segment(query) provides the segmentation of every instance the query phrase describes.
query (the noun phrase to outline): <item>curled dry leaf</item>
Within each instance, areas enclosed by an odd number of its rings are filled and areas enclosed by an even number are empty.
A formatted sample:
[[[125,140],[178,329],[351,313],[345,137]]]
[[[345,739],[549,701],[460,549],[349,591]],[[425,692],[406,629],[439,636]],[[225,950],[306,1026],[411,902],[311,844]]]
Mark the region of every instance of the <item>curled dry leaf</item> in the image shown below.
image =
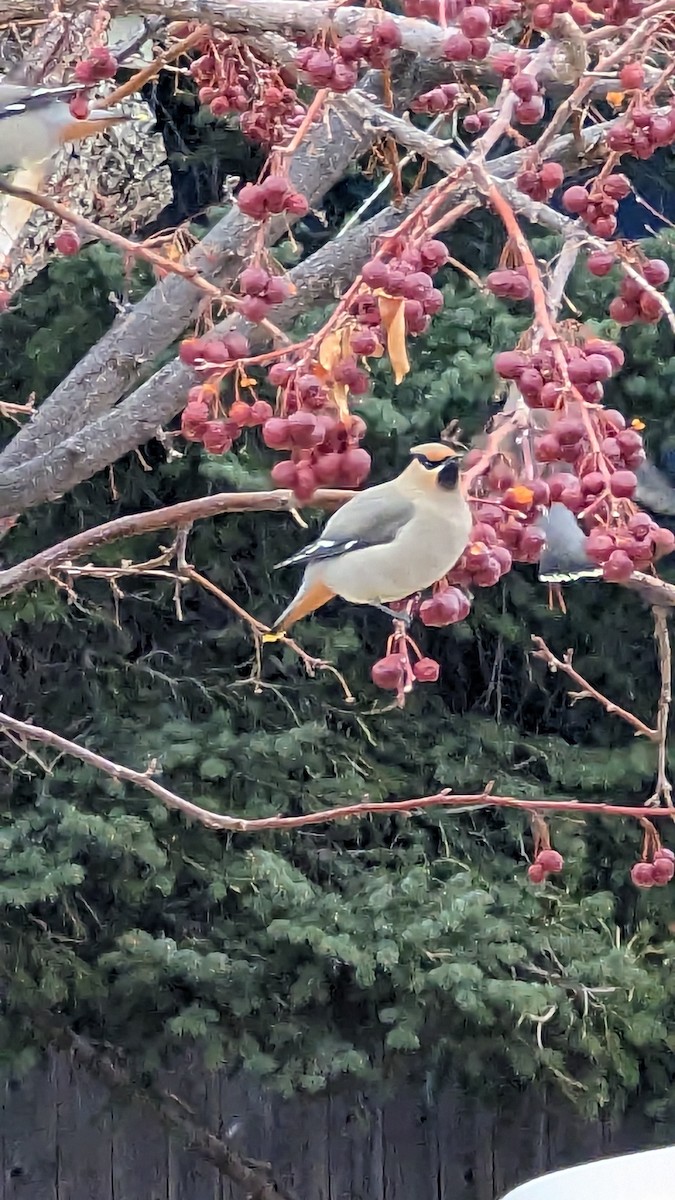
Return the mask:
[[[382,323],[387,335],[387,349],[394,373],[396,385],[400,384],[410,370],[410,364],[407,352],[405,318],[405,299],[396,299],[385,296],[379,296],[378,300]]]

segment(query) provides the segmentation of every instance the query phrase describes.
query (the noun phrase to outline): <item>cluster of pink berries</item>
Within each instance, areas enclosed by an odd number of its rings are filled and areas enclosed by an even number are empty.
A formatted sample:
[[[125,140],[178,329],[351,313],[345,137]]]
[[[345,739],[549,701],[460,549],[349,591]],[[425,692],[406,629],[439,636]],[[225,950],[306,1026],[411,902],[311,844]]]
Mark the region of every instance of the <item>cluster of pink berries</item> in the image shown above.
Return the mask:
[[[499,269],[492,272],[486,277],[485,283],[488,290],[498,298],[520,301],[530,299],[532,295],[532,289],[527,269],[523,266],[512,269]]]
[[[666,886],[673,878],[675,874],[675,854],[671,849],[661,848],[654,852],[652,861],[640,861],[634,864],[631,870],[631,880],[638,888],[647,889],[656,886]]]
[[[564,179],[564,172],[562,166],[558,163],[550,161],[543,163],[540,167],[523,169],[516,177],[516,186],[525,194],[535,201],[545,203],[562,184]]]
[[[241,114],[241,130],[251,141],[267,146],[282,142],[287,134],[298,128],[303,119],[305,110],[298,100],[291,74],[257,57],[251,46],[243,56],[237,40],[211,30],[199,44],[202,54],[191,64],[190,72],[198,87],[198,97],[201,104],[209,109],[215,117],[220,118],[232,113]]]
[[[634,323],[653,324],[658,322],[663,314],[663,306],[658,296],[644,288],[640,281],[626,275],[622,278],[618,295],[610,302],[609,315],[621,325],[629,325]],[[653,259],[644,262],[641,266],[641,271],[645,281],[652,288],[662,287],[668,282],[670,273],[668,265],[663,260]]]
[[[671,145],[675,140],[675,104],[666,112],[660,112],[653,108],[644,107],[640,108],[633,106],[625,119],[618,122],[607,133],[607,145],[610,150],[619,153],[628,153],[642,160],[650,158],[657,149]]]
[[[385,690],[398,691],[405,685],[409,665],[406,656],[398,651],[386,655],[375,662],[371,668],[371,679],[376,686]],[[410,665],[410,670],[415,681],[422,683],[429,682],[435,682],[439,679],[440,668],[437,661],[429,657],[421,657]]]
[[[303,217],[309,210],[309,204],[306,197],[295,191],[287,179],[283,176],[270,174],[259,184],[245,184],[236,196],[236,201],[241,211],[255,220],[263,220],[273,214],[286,213],[295,217]]]
[[[438,24],[443,19],[446,25],[461,20],[462,15],[470,6],[474,12],[478,6],[471,6],[471,0],[404,0],[404,10],[407,16],[425,18]],[[515,0],[491,0],[491,2],[480,7],[489,14],[489,23],[487,29],[495,29],[502,28],[523,12],[523,4]],[[479,37],[484,35],[476,33],[466,33],[467,29],[485,28],[484,17],[479,24],[460,25],[465,35]]]
[[[248,341],[243,335],[232,332],[221,338],[215,336],[185,339],[178,350],[182,362],[192,367],[202,375],[203,382],[189,389],[186,406],[181,416],[181,433],[186,440],[201,443],[210,454],[223,454],[230,450],[234,441],[248,428],[265,425],[273,416],[272,406],[265,401],[257,400],[251,403],[238,399],[232,403],[226,416],[222,416],[219,395],[220,380],[250,353]]]
[[[88,53],[86,58],[78,62],[74,70],[74,78],[85,86],[90,86],[109,78],[114,78],[118,69],[118,64],[114,55],[104,46],[97,46],[89,49]]]
[[[418,113],[433,114],[452,112],[464,98],[465,94],[458,84],[442,84],[427,92],[422,94],[412,102],[411,107],[412,111]]]
[[[616,231],[617,225],[616,214],[620,200],[624,199],[631,193],[631,186],[625,175],[609,175],[604,181],[591,184],[587,186],[575,185],[563,192],[562,203],[567,212],[580,217],[591,233],[604,238],[611,238]]]
[[[259,322],[269,313],[270,309],[286,300],[293,293],[293,285],[283,275],[272,275],[262,267],[250,266],[243,270],[238,279],[239,288],[242,298],[239,310],[251,322]]]
[[[566,384],[562,377],[560,363],[548,339],[543,339],[536,353],[521,351],[504,351],[497,354],[494,360],[495,369],[502,378],[516,381],[528,407],[553,410],[560,407]],[[624,360],[623,351],[613,343],[601,339],[590,338],[581,347],[562,342],[568,377],[582,400],[598,405],[603,395],[603,383],[622,367]]]
[[[564,864],[564,858],[559,852],[550,848],[546,848],[539,851],[534,861],[528,868],[528,877],[530,881],[535,884],[542,884],[550,874],[558,874],[563,870]]]

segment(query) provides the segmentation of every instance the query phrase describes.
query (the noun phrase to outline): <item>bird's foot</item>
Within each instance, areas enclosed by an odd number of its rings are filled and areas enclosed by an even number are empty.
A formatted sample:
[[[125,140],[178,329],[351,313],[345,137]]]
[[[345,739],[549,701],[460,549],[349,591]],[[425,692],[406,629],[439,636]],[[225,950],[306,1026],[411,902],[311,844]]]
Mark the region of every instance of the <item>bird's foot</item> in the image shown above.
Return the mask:
[[[283,630],[277,631],[270,630],[262,635],[262,643],[265,644],[272,643],[286,639],[287,635]]]
[[[403,623],[407,631],[412,623],[412,614],[405,609],[396,611],[384,605],[377,604],[373,606],[388,616],[394,621]]]

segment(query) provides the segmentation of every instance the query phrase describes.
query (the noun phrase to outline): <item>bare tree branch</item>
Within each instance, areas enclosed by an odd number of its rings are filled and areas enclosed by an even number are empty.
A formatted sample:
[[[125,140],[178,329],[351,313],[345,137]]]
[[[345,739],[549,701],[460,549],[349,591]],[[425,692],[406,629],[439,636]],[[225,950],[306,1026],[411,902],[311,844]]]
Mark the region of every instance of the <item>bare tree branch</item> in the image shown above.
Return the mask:
[[[455,794],[448,788],[433,795],[408,800],[372,802],[367,799],[359,803],[332,807],[322,811],[293,816],[278,815],[261,818],[241,818],[208,810],[194,804],[159,784],[151,775],[152,765],[145,773],[125,767],[51,731],[14,718],[0,711],[0,729],[17,739],[36,742],[75,758],[117,780],[132,784],[153,795],[170,809],[179,811],[187,818],[212,829],[232,832],[252,833],[270,830],[289,830],[330,823],[340,820],[380,814],[413,813],[417,810],[441,807],[455,811],[472,810],[488,807],[507,808],[544,814],[573,813],[634,817],[640,820],[673,815],[669,809],[655,809],[642,806],[625,806],[596,802],[578,802],[574,800],[546,800],[494,795],[491,782],[479,793]]]
[[[219,1173],[233,1182],[245,1200],[298,1200],[297,1195],[274,1178],[271,1164],[247,1158],[201,1124],[193,1110],[177,1096],[167,1091],[157,1084],[141,1085],[123,1062],[120,1054],[110,1046],[97,1045],[66,1027],[53,1016],[45,1017],[35,1013],[36,1025],[46,1033],[50,1045],[62,1046],[71,1050],[77,1060],[114,1095],[121,1094],[126,1101],[131,1097],[136,1101],[151,1108],[166,1124],[181,1134],[187,1147],[215,1166]]]
[[[290,491],[275,490],[249,493],[222,493],[187,501],[150,512],[125,516],[77,534],[7,569],[0,571],[0,596],[5,596],[23,588],[34,582],[49,579],[52,572],[84,555],[116,541],[144,535],[164,529],[188,526],[196,520],[208,519],[226,512],[253,512],[266,511],[289,512],[295,509],[298,503]],[[313,507],[337,508],[355,493],[346,490],[324,489],[316,492],[311,501]]]

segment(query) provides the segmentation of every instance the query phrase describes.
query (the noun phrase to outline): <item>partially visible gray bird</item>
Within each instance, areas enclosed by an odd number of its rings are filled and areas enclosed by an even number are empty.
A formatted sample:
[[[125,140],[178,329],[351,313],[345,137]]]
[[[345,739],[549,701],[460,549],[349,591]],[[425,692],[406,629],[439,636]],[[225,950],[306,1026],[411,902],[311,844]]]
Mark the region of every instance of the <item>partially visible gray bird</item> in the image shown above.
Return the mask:
[[[4,79],[0,84],[0,174],[50,161],[64,144],[95,135],[113,125],[128,120],[129,117],[111,109],[92,109],[85,119],[79,120],[70,113],[68,101],[83,89],[81,84],[31,87],[23,84],[8,82]]]

